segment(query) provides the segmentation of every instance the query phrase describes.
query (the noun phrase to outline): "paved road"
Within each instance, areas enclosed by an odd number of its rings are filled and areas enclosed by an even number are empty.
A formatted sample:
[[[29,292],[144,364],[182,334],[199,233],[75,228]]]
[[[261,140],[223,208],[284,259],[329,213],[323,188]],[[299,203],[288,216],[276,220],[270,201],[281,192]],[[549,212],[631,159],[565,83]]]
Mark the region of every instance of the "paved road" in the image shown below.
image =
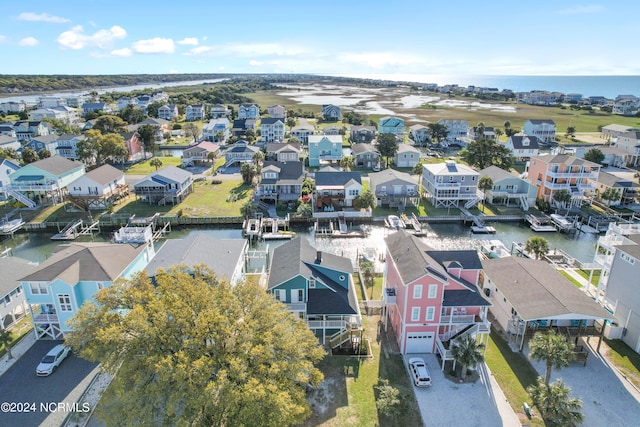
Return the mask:
[[[89,375],[94,375],[97,364],[89,362],[70,354],[53,374],[48,377],[37,377],[34,370],[42,358],[52,347],[62,341],[41,340],[37,342],[12,365],[0,378],[0,404],[7,402],[15,403],[15,409],[19,409],[18,404],[29,403],[29,412],[4,412],[5,406],[0,414],[0,426],[38,426],[53,413],[55,418],[57,422],[53,424],[47,421],[48,425],[59,425],[67,414],[63,411],[54,411],[55,405],[59,402],[76,402],[82,391],[77,389],[79,384],[87,381]],[[49,407],[42,407],[40,403],[48,405],[54,403]]]

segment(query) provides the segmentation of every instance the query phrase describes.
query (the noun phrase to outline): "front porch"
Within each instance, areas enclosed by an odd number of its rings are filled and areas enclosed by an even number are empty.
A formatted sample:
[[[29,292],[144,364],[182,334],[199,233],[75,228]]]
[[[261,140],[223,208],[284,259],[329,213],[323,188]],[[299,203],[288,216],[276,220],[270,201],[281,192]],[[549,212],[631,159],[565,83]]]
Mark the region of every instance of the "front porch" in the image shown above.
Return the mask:
[[[30,305],[29,308],[33,324],[37,339],[52,339],[56,340],[63,339],[64,335],[61,328],[60,322],[55,309],[51,304],[44,304],[42,305],[38,304],[36,305]]]
[[[91,195],[79,195],[75,196],[67,195],[67,199],[71,202],[84,210],[97,209],[106,209],[119,200],[129,195],[129,187],[126,185],[118,185],[117,187],[104,194],[98,195],[99,194]]]
[[[443,313],[440,317],[439,333],[436,337],[436,352],[440,358],[442,371],[447,361],[453,361],[453,369],[455,369],[455,360],[452,353],[452,348],[456,339],[469,335],[474,336],[481,343],[485,345],[485,352],[491,330],[491,324],[488,319],[488,311],[487,307],[483,307],[478,314],[466,314],[467,307],[453,307],[449,308],[443,308]]]

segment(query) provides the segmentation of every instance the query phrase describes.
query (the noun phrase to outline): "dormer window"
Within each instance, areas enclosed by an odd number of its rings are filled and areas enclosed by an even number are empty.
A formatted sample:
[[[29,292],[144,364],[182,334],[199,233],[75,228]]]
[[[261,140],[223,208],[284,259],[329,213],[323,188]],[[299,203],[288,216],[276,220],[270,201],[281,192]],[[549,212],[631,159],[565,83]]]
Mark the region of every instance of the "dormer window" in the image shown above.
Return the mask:
[[[310,278],[309,281],[309,288],[315,288],[316,286],[316,280],[312,278]]]

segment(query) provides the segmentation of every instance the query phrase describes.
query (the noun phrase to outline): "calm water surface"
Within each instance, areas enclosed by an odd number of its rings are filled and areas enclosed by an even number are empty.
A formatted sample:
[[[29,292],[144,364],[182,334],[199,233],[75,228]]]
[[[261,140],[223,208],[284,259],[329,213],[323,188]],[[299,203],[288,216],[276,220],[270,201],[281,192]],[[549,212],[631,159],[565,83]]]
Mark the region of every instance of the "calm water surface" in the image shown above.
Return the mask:
[[[431,247],[442,250],[465,249],[478,249],[482,240],[499,239],[510,249],[512,242],[524,242],[534,236],[543,236],[549,243],[550,248],[561,249],[580,261],[587,262],[592,261],[598,236],[579,232],[573,234],[557,233],[535,233],[523,224],[503,223],[495,223],[496,235],[479,235],[470,233],[468,226],[460,224],[434,224],[429,226],[430,230],[427,236],[422,238]],[[380,226],[373,226],[371,233],[367,238],[354,238],[342,239],[316,238],[306,229],[296,229],[297,235],[306,237],[318,249],[354,259],[363,247],[375,247],[381,252],[384,248],[384,238],[392,231]],[[50,256],[56,246],[61,243],[49,240],[53,233],[19,233],[12,239],[4,238],[0,243],[0,248],[11,247],[14,255],[36,262],[42,262]],[[199,229],[175,229],[167,236],[172,239],[183,238],[196,233],[202,233],[224,239],[242,238],[241,229]],[[270,250],[284,243],[284,241],[259,242],[255,247],[264,250],[268,245]],[[111,235],[104,234],[94,236],[93,241],[107,241]],[[83,237],[76,241],[92,241],[89,237]]]

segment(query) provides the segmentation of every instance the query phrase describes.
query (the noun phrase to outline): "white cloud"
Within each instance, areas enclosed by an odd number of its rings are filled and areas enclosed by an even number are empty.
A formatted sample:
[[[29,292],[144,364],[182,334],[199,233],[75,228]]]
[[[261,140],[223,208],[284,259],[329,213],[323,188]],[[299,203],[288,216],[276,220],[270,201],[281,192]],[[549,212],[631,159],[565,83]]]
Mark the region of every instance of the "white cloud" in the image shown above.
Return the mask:
[[[181,40],[176,43],[183,45],[192,45],[197,46],[198,44],[198,39],[194,37],[188,38],[190,37],[188,37]]]
[[[173,53],[175,50],[174,40],[170,39],[155,37],[155,38],[146,40],[142,40],[135,42],[132,46],[133,50],[137,53],[150,54],[169,53]]]
[[[121,48],[123,49],[119,49],[113,50],[110,52],[112,56],[121,57],[130,57],[132,54],[132,50],[128,48]]]
[[[595,4],[593,5],[583,5],[572,7],[567,8],[556,11],[557,14],[566,15],[587,14],[598,13],[604,10],[604,6]]]
[[[107,49],[111,47],[113,41],[125,38],[127,33],[121,26],[113,26],[109,29],[103,29],[98,31],[91,35],[84,33],[83,27],[79,25],[74,27],[69,30],[62,33],[58,36],[57,41],[61,49],[65,49],[78,50],[88,46],[94,46],[103,49]]]
[[[57,16],[50,15],[46,13],[41,13],[39,14],[31,12],[24,12],[17,16],[18,21],[19,20],[37,22],[59,23],[63,23],[70,22],[69,19]]]
[[[0,35],[0,43],[3,43],[7,41],[9,39],[6,36],[2,35]]]
[[[206,52],[213,50],[213,47],[209,46],[198,46],[200,47],[193,48],[186,52],[185,55],[190,56],[195,56],[200,55]]]
[[[27,37],[20,40],[19,43],[20,46],[36,46],[39,42],[36,38],[32,37]]]
[[[258,66],[263,65],[263,62],[255,60],[250,60],[249,63],[250,66]]]

